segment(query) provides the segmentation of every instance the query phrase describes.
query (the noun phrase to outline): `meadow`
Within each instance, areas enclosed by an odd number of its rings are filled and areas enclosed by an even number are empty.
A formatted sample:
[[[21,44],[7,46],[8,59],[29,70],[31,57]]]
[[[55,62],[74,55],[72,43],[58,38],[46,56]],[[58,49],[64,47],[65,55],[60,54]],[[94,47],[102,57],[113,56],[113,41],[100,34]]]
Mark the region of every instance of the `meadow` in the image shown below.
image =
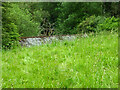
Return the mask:
[[[54,42],[51,44],[47,44],[39,46],[31,46],[30,48],[26,47],[20,47],[15,49],[9,50],[2,50],[2,88],[118,88],[118,34],[116,33],[104,32],[99,34],[93,35],[90,34],[89,37],[83,38],[79,37],[76,39],[72,41],[58,41]]]

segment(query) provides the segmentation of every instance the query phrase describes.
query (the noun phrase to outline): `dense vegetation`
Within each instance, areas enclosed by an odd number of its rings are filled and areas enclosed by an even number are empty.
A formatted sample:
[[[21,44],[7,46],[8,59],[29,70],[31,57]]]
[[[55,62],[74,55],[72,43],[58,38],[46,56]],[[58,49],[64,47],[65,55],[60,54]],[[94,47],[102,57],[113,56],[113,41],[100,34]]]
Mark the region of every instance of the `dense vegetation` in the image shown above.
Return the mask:
[[[53,2],[55,3],[47,2],[21,2],[17,3],[9,2],[3,2],[2,5],[2,48],[3,46],[2,55],[2,88],[43,88],[41,87],[49,88],[47,87],[54,88],[118,88],[118,29],[118,25],[120,9],[119,10],[120,2],[114,2],[73,2]],[[45,35],[49,36],[54,35],[64,35],[67,34],[78,34],[78,38],[73,41],[55,41],[51,44],[47,44],[39,46],[32,46],[29,48],[23,47],[19,47],[18,43],[20,38],[18,37],[37,36],[41,36]],[[89,37],[82,37],[79,35],[86,35]]]
[[[95,35],[89,34],[89,38],[79,38],[79,36],[76,40],[72,41],[53,42],[52,44],[48,44],[40,46],[34,46],[29,48],[23,47],[25,48],[20,48],[9,50],[7,51],[3,50],[2,61],[2,71],[3,69],[2,76],[3,77],[2,86],[4,88],[56,88],[105,88],[118,88],[118,34],[113,32],[112,33],[108,32],[104,32],[97,35]]]
[[[19,3],[6,2],[2,3],[2,16],[3,14],[2,21],[2,26],[3,24],[2,33],[2,42],[3,48],[9,48],[13,47],[18,44],[19,37],[24,36],[39,36],[44,34],[45,35],[55,35],[72,34],[76,34],[88,32],[98,32],[103,30],[112,31],[110,30],[117,31],[118,26],[119,4],[118,2],[96,2],[98,3],[92,2],[93,3],[87,2],[73,2],[75,3],[67,2],[56,2],[52,3],[48,2],[31,2],[27,3],[23,2]]]

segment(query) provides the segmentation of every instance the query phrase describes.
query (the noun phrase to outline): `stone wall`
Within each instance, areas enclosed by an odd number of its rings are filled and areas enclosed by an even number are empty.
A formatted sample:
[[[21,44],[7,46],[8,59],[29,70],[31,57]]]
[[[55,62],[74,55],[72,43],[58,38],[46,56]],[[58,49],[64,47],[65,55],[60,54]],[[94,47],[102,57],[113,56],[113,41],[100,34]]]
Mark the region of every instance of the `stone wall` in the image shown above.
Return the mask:
[[[57,36],[43,37],[29,37],[21,38],[20,43],[21,46],[28,46],[28,47],[32,46],[36,46],[37,44],[37,46],[47,43],[52,43],[53,41],[64,40],[73,40],[78,36],[76,35],[67,35],[63,36]]]
[[[82,35],[78,34],[74,35],[70,35],[56,36],[49,36],[51,37],[45,36],[31,37],[22,37],[20,41],[20,45],[23,46],[29,46],[27,47],[33,46],[37,46],[47,43],[51,43],[55,41],[56,41],[60,40],[58,41],[65,40],[73,40],[78,37],[83,37],[81,38],[88,37],[88,36],[86,33]]]

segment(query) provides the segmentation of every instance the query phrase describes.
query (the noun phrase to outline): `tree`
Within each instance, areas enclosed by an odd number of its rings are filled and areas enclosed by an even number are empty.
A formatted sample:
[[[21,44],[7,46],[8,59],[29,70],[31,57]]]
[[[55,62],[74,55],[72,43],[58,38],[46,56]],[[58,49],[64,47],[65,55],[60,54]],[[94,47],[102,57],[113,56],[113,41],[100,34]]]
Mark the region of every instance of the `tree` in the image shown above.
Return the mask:
[[[57,19],[57,29],[56,33],[59,34],[76,34],[77,32],[75,29],[76,26],[83,20],[87,17],[91,16],[92,15],[101,15],[102,11],[102,9],[101,4],[103,3],[98,3],[82,2],[73,2],[75,3],[68,2],[70,3],[66,2],[63,2],[59,8],[57,8],[60,12],[60,13]]]
[[[16,24],[15,26],[15,23],[14,23],[9,15],[7,17],[7,14],[10,8],[11,8],[11,4],[9,3],[2,3],[3,7],[2,5],[2,16],[3,14],[2,21],[2,46],[4,49],[14,47],[12,46],[19,44],[17,43],[18,41],[20,36],[18,32],[18,28]]]

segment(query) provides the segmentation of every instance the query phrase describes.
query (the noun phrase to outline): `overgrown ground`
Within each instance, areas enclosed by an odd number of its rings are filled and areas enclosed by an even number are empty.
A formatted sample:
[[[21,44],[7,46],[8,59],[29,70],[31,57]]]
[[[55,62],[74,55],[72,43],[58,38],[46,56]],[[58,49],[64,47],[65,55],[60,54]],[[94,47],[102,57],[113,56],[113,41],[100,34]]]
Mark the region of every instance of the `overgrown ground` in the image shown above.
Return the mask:
[[[3,88],[8,88],[12,87],[17,88],[41,88],[46,87],[46,88],[50,87],[65,88],[88,88],[86,87],[93,88],[117,88],[118,86],[118,37],[117,33],[102,33],[96,36],[91,36],[88,38],[77,38],[77,39],[73,41],[69,41],[55,42],[52,44],[48,44],[40,46],[36,46],[28,48],[19,48],[7,51],[3,50],[2,55],[2,66],[3,64],[2,70],[3,84]]]

